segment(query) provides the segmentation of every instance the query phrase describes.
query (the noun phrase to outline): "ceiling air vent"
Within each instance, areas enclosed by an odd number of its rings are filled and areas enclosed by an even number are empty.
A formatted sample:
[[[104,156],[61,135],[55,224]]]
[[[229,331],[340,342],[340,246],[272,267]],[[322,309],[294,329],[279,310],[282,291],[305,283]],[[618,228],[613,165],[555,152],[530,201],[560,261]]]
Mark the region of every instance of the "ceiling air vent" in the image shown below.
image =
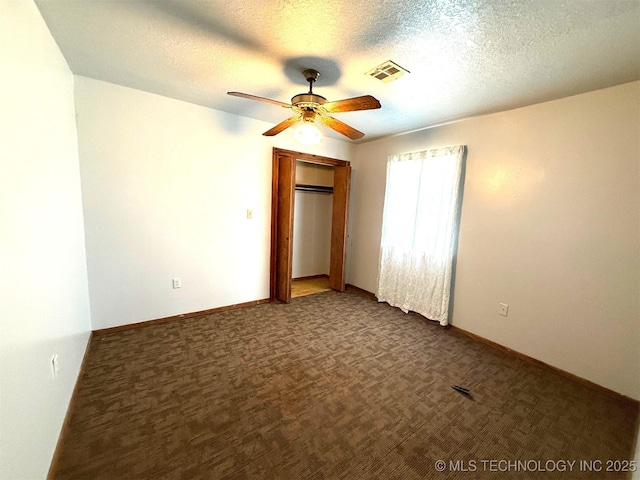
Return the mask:
[[[397,79],[406,73],[410,73],[410,72],[397,64],[389,60],[369,71],[365,73],[385,83],[389,83],[390,82]]]

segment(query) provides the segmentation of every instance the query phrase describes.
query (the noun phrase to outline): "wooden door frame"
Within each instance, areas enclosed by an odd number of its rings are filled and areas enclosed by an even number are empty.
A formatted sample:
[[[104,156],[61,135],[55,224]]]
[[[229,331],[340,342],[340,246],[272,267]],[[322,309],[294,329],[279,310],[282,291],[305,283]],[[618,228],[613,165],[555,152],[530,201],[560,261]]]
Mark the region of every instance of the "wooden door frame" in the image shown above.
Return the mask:
[[[333,158],[276,148],[274,146],[272,162],[272,201],[271,234],[270,285],[270,300],[278,299],[278,269],[279,253],[286,252],[289,256],[289,262],[283,262],[289,270],[292,263],[293,227],[293,207],[291,207],[290,218],[290,224],[286,226],[279,225],[280,212],[279,204],[289,205],[293,205],[294,190],[290,199],[281,197],[280,184],[281,158],[293,158],[293,174],[295,182],[295,161],[301,161],[308,163],[341,168],[346,174],[347,179],[346,184],[334,190],[332,217],[330,275],[331,288],[341,291],[345,290],[345,282],[344,278],[346,254],[348,213],[350,186],[350,162]],[[345,213],[340,217],[335,217],[336,208],[340,209]],[[289,287],[289,296],[283,301],[287,301],[290,297],[290,285]],[[280,238],[287,233],[289,238]],[[290,283],[291,275],[289,271],[288,279]]]
[[[332,209],[330,256],[329,287],[338,291],[345,291],[345,281],[348,219],[351,168],[349,165],[345,166],[340,166],[336,165],[334,168],[334,185]]]

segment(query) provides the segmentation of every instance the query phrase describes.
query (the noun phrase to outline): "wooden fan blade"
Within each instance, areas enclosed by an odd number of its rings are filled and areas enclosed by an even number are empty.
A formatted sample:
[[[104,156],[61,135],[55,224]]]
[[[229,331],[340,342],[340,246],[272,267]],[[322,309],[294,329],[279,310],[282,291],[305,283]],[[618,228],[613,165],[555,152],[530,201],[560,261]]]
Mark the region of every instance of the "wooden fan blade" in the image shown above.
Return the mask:
[[[269,130],[263,133],[264,136],[274,136],[278,134],[296,123],[300,120],[301,116],[299,115],[297,116],[291,117],[276,125]]]
[[[252,100],[255,100],[280,106],[287,108],[291,108],[293,105],[285,103],[279,101],[266,98],[239,92],[227,92],[228,95],[235,96]]]
[[[380,102],[372,96],[368,95],[330,102],[323,104],[322,106],[328,113],[336,113],[353,111],[364,110],[377,109],[381,107]]]
[[[365,134],[344,123],[332,117],[328,116],[321,116],[320,118],[322,123],[327,126],[331,128],[339,133],[348,137],[353,140],[361,139]]]

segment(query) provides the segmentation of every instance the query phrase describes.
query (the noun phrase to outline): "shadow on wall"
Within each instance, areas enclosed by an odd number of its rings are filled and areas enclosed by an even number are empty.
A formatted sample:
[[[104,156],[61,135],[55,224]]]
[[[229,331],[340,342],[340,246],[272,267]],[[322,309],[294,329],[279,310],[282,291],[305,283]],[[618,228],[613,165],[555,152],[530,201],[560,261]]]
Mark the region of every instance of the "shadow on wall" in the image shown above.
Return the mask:
[[[233,135],[241,136],[249,134],[254,135],[257,141],[264,138],[261,134],[269,128],[271,128],[266,124],[263,129],[256,130],[255,120],[244,116],[218,111],[222,113],[209,112],[209,117],[212,124],[212,134],[217,131],[223,131]]]

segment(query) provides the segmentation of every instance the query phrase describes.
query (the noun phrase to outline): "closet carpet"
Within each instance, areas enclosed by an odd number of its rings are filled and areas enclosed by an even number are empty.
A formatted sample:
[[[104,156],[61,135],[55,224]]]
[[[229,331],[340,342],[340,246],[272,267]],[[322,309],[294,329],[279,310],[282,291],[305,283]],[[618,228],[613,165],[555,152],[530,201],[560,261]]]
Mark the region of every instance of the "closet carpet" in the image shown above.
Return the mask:
[[[62,442],[54,479],[450,479],[631,479],[629,471],[638,419],[638,404],[575,382],[541,366],[523,360],[413,314],[407,314],[350,289],[346,293],[328,292],[294,299],[290,304],[266,304],[129,330],[93,336],[66,435]],[[450,388],[453,384],[469,388],[472,395],[466,396]]]

